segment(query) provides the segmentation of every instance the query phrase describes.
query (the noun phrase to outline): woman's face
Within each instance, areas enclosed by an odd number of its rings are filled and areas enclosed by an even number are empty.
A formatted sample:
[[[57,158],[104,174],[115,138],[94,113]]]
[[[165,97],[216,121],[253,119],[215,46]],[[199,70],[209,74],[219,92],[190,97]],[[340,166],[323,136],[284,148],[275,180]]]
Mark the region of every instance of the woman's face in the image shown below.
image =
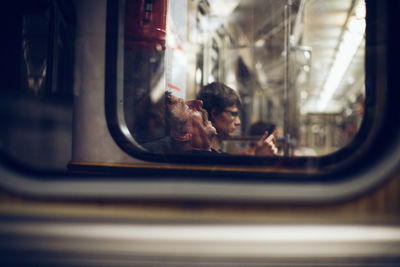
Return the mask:
[[[237,106],[231,106],[227,107],[221,112],[217,114],[215,110],[211,112],[211,120],[213,125],[217,130],[218,135],[226,137],[231,136],[232,136],[236,129],[241,123],[239,116],[239,110]]]

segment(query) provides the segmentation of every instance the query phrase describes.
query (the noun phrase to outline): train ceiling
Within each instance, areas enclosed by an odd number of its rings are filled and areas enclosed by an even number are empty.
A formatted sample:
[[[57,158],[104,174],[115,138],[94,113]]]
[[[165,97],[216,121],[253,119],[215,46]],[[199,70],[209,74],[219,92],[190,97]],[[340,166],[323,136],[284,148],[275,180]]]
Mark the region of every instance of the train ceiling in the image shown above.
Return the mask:
[[[291,66],[292,81],[295,86],[302,112],[340,112],[350,102],[354,101],[364,84],[364,44],[363,33],[365,10],[362,0],[251,0],[231,0],[227,6],[227,1],[217,0],[210,0],[210,4],[213,15],[226,19],[228,24],[235,28],[235,42],[231,49],[249,49],[252,56],[244,60],[247,66],[258,78],[254,84],[258,89],[275,93],[283,89],[285,23],[285,6],[287,2],[291,2],[291,33],[292,55],[290,60]],[[346,50],[346,60],[340,59],[339,51]],[[340,46],[350,45],[344,44],[347,40],[352,46],[344,49]]]

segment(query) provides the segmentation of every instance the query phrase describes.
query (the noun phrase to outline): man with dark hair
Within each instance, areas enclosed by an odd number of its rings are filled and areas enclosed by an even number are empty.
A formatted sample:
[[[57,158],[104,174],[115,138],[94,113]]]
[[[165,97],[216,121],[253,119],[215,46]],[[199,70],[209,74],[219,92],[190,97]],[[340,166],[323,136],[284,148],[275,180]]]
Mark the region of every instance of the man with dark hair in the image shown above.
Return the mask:
[[[210,121],[217,131],[217,135],[212,139],[212,148],[220,153],[220,147],[223,140],[233,135],[237,127],[241,124],[239,116],[242,103],[239,94],[234,90],[223,83],[213,82],[203,87],[197,95],[197,99],[203,101],[203,107],[207,110]],[[274,144],[274,133],[269,133],[265,132],[257,143],[258,143],[259,149],[257,149],[256,155],[276,155],[277,150]]]
[[[212,141],[212,148],[219,152],[222,141],[228,137],[232,136],[236,129],[241,123],[239,116],[239,114],[242,104],[239,94],[231,88],[222,83],[214,82],[203,87],[197,95],[197,99],[203,101],[203,107],[207,110],[209,118],[213,125],[217,130],[217,134]]]
[[[202,108],[203,102],[200,100],[185,101],[181,98],[176,97],[171,94],[171,92],[165,92],[165,98],[166,108],[165,112],[166,122],[169,128],[169,136],[163,138],[155,141],[143,144],[143,147],[150,152],[157,153],[164,153],[168,154],[173,153],[185,153],[208,152],[213,153],[211,146],[211,140],[216,134],[216,130],[208,119],[207,112]]]

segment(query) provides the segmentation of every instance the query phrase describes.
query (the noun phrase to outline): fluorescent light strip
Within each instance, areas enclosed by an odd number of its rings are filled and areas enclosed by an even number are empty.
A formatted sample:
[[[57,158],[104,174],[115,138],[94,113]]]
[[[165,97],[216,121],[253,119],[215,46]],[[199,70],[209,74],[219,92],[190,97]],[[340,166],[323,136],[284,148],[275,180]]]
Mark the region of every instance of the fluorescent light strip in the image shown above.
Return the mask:
[[[347,29],[344,34],[332,68],[331,69],[328,78],[325,83],[322,91],[320,100],[318,106],[318,110],[322,112],[326,109],[327,104],[328,104],[340,83],[343,77],[359,47],[363,39],[365,30],[365,18],[357,19],[356,17],[352,17],[347,25]],[[359,5],[357,8],[359,11],[359,6],[364,2],[359,1]]]

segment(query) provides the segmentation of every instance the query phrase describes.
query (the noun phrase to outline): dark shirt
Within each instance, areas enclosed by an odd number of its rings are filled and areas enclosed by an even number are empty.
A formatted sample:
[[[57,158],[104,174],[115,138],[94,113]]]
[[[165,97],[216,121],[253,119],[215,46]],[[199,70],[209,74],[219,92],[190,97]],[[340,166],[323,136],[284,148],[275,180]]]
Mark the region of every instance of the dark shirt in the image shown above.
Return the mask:
[[[203,150],[195,150],[185,151],[184,148],[184,143],[182,142],[177,141],[173,139],[169,136],[166,136],[166,137],[142,144],[141,146],[145,148],[148,152],[159,154],[184,154],[207,155],[217,155],[221,154],[214,150],[209,151]]]
[[[152,153],[163,154],[178,153],[182,153],[184,152],[183,148],[183,144],[174,140],[169,136],[168,136],[152,141],[140,145],[143,147],[148,151]]]

